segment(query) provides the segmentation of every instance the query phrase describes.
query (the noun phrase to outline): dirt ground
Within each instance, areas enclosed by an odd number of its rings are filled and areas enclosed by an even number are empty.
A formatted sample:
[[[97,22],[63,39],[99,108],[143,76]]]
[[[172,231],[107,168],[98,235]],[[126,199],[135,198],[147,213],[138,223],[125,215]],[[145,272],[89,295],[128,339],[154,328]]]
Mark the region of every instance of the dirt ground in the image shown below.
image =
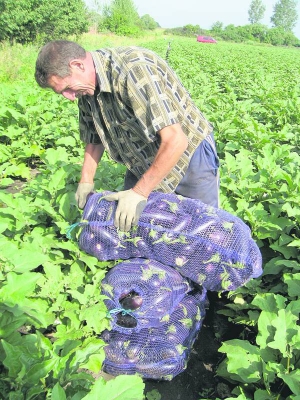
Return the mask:
[[[145,392],[147,400],[184,400],[223,399],[231,397],[231,389],[226,382],[215,376],[215,371],[218,364],[221,360],[223,355],[217,351],[221,344],[221,340],[227,340],[234,337],[237,333],[229,323],[227,318],[216,313],[221,307],[224,301],[218,298],[216,293],[208,293],[210,305],[205,318],[203,325],[195,342],[188,362],[187,369],[177,376],[171,381],[145,381]]]

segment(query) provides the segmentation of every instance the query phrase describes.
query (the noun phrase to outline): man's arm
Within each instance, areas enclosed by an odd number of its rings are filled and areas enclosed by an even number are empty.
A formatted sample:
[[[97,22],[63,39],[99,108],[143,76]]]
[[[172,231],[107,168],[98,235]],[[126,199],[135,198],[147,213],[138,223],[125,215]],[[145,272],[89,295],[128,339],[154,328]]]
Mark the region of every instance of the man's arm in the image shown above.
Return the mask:
[[[87,144],[85,148],[84,159],[81,174],[81,178],[79,182],[80,183],[93,183],[94,177],[96,172],[97,166],[103,154],[104,150],[104,147],[101,142],[100,144]]]
[[[86,203],[88,194],[92,192],[94,188],[94,177],[96,172],[97,166],[103,154],[104,150],[104,146],[101,144],[87,144],[85,148],[84,159],[81,174],[81,178],[79,182],[75,197],[77,203],[79,208],[83,209]]]
[[[169,173],[177,163],[184,152],[187,148],[188,144],[188,140],[179,123],[177,124],[171,125],[164,128],[158,132],[161,138],[161,143],[156,156],[152,164],[149,168],[143,175],[133,188],[133,190],[147,198],[152,191]]]
[[[188,141],[179,123],[164,128],[158,132],[161,138],[161,143],[157,153],[151,165],[132,189],[115,193],[104,197],[109,201],[118,201],[118,206],[116,210],[114,222],[116,227],[123,231],[128,231],[134,223],[136,224],[146,204],[148,197],[152,191],[169,173],[177,163],[188,146]]]

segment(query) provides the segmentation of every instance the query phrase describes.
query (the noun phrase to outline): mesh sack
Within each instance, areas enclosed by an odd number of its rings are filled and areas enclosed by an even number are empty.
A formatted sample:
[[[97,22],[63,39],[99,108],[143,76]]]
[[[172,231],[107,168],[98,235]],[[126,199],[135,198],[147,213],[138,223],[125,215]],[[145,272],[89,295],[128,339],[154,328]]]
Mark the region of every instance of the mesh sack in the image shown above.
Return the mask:
[[[106,342],[107,346],[104,347],[105,357],[103,368],[105,372],[115,376],[123,374],[140,374],[143,378],[159,380],[170,380],[181,372],[186,368],[191,349],[202,325],[203,319],[205,315],[206,295],[205,288],[201,293],[191,294],[187,294],[172,313],[164,317],[165,323],[159,327],[151,328],[146,328],[131,334],[124,334],[115,330],[105,331],[101,334],[101,338]]]
[[[155,260],[175,268],[184,276],[210,290],[216,291],[233,290],[244,284],[252,278],[257,277],[262,273],[262,258],[258,247],[252,238],[250,229],[242,220],[223,210],[206,205],[199,200],[191,199],[176,195],[157,192],[153,192],[149,197],[147,204],[136,226],[128,232],[120,232],[113,226],[113,219],[117,203],[100,199],[105,193],[97,193],[90,196],[83,213],[83,219],[80,223],[83,228],[79,237],[79,247],[83,250],[101,260],[114,260],[140,257]]]
[[[148,260],[140,258],[134,258],[115,265],[106,275],[102,282],[102,292],[107,298],[105,302],[111,318],[111,327],[119,332],[128,333],[137,332],[143,328],[158,326],[162,324],[161,319],[172,312],[186,294],[192,289],[188,281],[184,278],[173,268],[162,264],[154,260]]]

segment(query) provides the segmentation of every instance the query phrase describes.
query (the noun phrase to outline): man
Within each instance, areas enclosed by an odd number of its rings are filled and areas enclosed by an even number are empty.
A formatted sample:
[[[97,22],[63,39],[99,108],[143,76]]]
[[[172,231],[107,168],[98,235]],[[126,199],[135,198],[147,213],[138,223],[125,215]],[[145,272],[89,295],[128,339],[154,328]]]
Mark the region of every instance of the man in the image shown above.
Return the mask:
[[[149,194],[154,190],[177,193],[187,197],[199,199],[208,204],[218,207],[218,160],[212,134],[212,127],[192,101],[189,94],[173,71],[164,60],[150,50],[134,47],[114,48],[88,52],[74,42],[62,40],[48,42],[40,51],[36,63],[35,79],[42,88],[51,88],[57,93],[72,101],[78,100],[80,137],[86,144],[80,182],[75,196],[79,207],[83,209],[88,194],[95,188],[93,182],[97,166],[105,149],[113,160],[123,163],[127,168],[123,190],[105,197],[110,201],[118,200],[118,205],[115,216],[115,224],[121,231],[128,231],[137,221],[146,204]]]

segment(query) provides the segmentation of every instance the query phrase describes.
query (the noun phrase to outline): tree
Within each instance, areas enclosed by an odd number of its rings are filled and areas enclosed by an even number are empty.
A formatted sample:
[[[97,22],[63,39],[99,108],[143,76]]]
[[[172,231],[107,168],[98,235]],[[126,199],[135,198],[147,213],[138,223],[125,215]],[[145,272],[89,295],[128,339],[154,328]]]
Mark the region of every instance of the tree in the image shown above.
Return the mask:
[[[9,40],[11,43],[16,42],[22,44],[36,42],[43,42],[54,39],[66,37],[70,35],[78,35],[88,31],[88,21],[86,15],[86,7],[83,0],[52,0],[50,3],[49,0],[16,0],[0,0],[0,41]]]
[[[108,30],[119,35],[136,36],[140,33],[140,18],[137,11],[136,7],[132,0],[112,0],[110,4],[103,7],[103,20],[100,26],[99,25],[99,30],[107,29]]]
[[[293,0],[279,0],[274,7],[274,12],[271,18],[271,22],[272,22],[274,27],[281,28],[285,31],[292,31],[295,26],[297,22],[298,16],[296,9],[297,1]]]
[[[140,19],[140,21],[142,29],[149,30],[153,30],[159,27],[159,24],[148,14],[144,14]]]
[[[248,19],[251,24],[257,24],[264,16],[264,15],[266,8],[264,4],[263,4],[261,0],[252,0],[250,7],[248,11],[249,18]]]
[[[223,30],[223,23],[220,21],[216,21],[216,22],[212,24],[211,29],[212,32],[216,34],[221,34]]]
[[[89,22],[89,26],[91,30],[97,30],[97,28],[101,23],[102,19],[102,15],[98,13],[99,12],[93,10],[89,10],[87,14],[87,17]]]
[[[183,26],[183,34],[186,36],[193,36],[199,34],[200,34],[201,30],[200,26],[198,25],[186,24],[188,25]]]

